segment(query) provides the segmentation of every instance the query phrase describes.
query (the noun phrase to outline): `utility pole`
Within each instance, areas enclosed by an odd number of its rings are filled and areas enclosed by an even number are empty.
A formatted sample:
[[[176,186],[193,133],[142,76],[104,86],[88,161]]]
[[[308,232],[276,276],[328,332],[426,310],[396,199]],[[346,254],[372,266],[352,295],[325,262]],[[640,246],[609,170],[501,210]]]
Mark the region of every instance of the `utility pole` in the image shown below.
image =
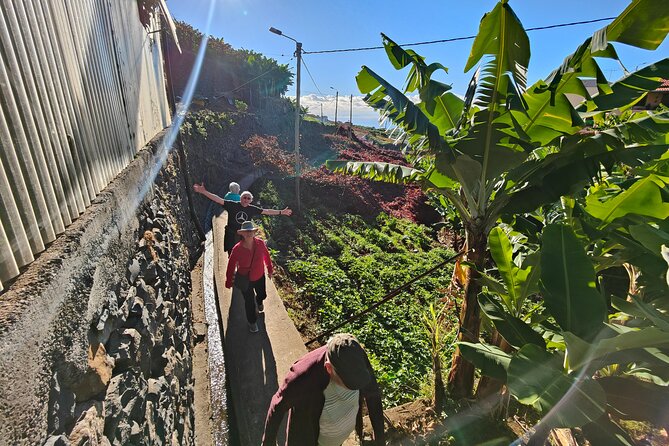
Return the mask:
[[[300,186],[300,144],[299,140],[300,136],[300,90],[301,68],[301,63],[302,43],[296,41],[296,52],[295,52],[297,68],[296,81],[296,100],[295,123],[295,167],[296,175],[295,179],[297,210],[299,214],[301,209]]]
[[[338,91],[336,91],[335,111],[335,117],[334,121],[335,123],[335,135],[337,131],[337,118],[338,100]]]
[[[297,67],[296,76],[296,97],[295,120],[295,140],[294,144],[295,160],[295,171],[296,209],[299,213],[301,209],[300,188],[300,177],[301,173],[300,164],[300,144],[299,140],[300,134],[300,89],[301,71],[302,43],[293,38],[282,33],[282,31],[270,26],[269,31],[273,33],[289,39],[296,43],[296,47],[295,54]]]
[[[350,106],[349,125],[349,139],[352,139],[352,93],[350,96]]]
[[[320,106],[321,110],[321,124],[324,124],[323,107],[323,105],[321,102]]]

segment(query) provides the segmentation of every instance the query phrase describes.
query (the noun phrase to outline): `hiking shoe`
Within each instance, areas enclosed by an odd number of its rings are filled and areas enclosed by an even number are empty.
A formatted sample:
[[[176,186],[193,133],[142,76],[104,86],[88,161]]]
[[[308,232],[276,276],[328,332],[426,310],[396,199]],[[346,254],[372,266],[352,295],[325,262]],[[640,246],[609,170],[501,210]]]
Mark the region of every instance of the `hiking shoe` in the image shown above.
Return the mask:
[[[262,301],[261,302],[257,304],[258,312],[263,312],[264,310],[264,305]]]
[[[249,324],[249,331],[252,333],[257,333],[259,330],[257,323],[251,323],[253,324]]]

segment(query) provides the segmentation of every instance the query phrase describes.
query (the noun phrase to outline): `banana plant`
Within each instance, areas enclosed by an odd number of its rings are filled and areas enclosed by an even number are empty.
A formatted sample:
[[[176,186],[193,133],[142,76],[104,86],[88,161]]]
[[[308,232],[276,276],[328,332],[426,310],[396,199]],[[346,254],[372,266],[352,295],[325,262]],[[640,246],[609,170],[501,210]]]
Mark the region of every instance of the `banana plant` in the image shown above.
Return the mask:
[[[520,403],[533,406],[543,417],[536,432],[545,432],[558,427],[579,427],[593,446],[635,444],[613,419],[625,419],[649,421],[664,428],[669,422],[664,409],[669,393],[669,321],[666,311],[669,298],[658,298],[649,303],[637,298],[626,299],[614,298],[613,304],[619,312],[608,315],[604,296],[596,288],[596,260],[586,254],[584,247],[570,226],[553,224],[546,227],[542,234],[540,288],[545,300],[546,312],[553,324],[544,328],[516,318],[506,305],[491,320],[501,335],[515,343],[513,352],[505,352],[495,346],[479,343],[461,343],[461,349],[466,357],[480,368],[483,374],[505,382],[509,391]],[[531,332],[541,335],[542,343],[531,339],[524,340],[517,334]],[[621,317],[626,321],[625,325],[620,324]]]
[[[482,285],[486,285],[490,292],[499,298],[506,312],[516,318],[522,318],[528,315],[522,313],[524,305],[529,297],[539,292],[540,265],[538,253],[533,252],[528,255],[513,257],[514,251],[512,243],[504,229],[498,226],[491,231],[488,237],[488,245],[490,254],[496,266],[501,282],[492,276],[484,272],[480,272]],[[491,303],[491,298],[485,294],[481,294],[478,299],[483,310],[490,318],[493,307],[498,307],[500,303]],[[490,307],[491,311],[485,309]]]
[[[407,144],[406,151],[411,167],[382,163],[327,161],[327,167],[339,172],[395,183],[418,182],[424,188],[440,194],[456,208],[465,229],[468,269],[465,277],[464,294],[459,321],[459,341],[478,343],[481,317],[477,299],[481,289],[478,277],[488,259],[486,248],[487,236],[501,215],[528,212],[581,188],[597,175],[601,165],[609,165],[626,156],[642,156],[658,146],[657,135],[668,130],[669,112],[648,115],[604,132],[588,131],[581,115],[569,102],[567,94],[575,93],[584,97],[583,113],[593,117],[610,111],[609,103],[620,108],[639,101],[669,77],[669,59],[665,59],[610,86],[596,62],[596,57],[618,58],[611,40],[652,50],[658,47],[669,31],[665,25],[669,15],[669,3],[650,0],[634,0],[617,19],[588,39],[546,79],[527,88],[527,69],[530,58],[529,39],[520,21],[506,0],[501,0],[481,21],[465,70],[474,72],[464,99],[452,93],[447,85],[432,78],[435,73],[447,71],[440,63],[429,64],[413,50],[405,50],[385,35],[381,37],[389,60],[396,69],[410,68],[405,87],[401,91],[365,65],[355,79],[368,104],[379,111],[382,118],[392,121]],[[469,396],[473,390],[474,366],[464,359],[458,347],[454,353],[448,385],[453,396]],[[593,99],[582,86],[581,78],[597,78],[600,93]],[[406,95],[418,92],[419,101],[415,103]],[[629,77],[634,88],[624,88]]]
[[[623,175],[613,176],[589,188],[588,194],[583,203],[579,223],[592,239],[598,239],[594,253],[598,262],[598,270],[614,266],[626,266],[630,274],[630,293],[644,301],[650,301],[667,295],[665,276],[665,262],[661,254],[663,245],[669,244],[669,201],[666,197],[669,187],[669,151],[656,160],[630,169]]]

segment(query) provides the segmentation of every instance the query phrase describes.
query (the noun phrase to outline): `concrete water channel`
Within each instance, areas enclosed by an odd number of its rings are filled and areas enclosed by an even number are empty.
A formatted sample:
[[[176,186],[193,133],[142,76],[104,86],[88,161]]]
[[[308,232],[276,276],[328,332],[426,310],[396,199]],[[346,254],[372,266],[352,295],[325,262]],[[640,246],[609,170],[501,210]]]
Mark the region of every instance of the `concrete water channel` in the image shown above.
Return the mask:
[[[242,294],[238,291],[225,288],[225,273],[227,266],[227,255],[222,248],[224,229],[227,222],[227,212],[211,219],[211,229],[207,231],[203,273],[203,287],[208,346],[208,361],[210,381],[212,433],[212,441],[217,446],[243,446],[260,444],[267,409],[272,396],[293,362],[307,352],[302,339],[286,310],[273,283],[268,281],[265,308],[259,319],[260,333],[250,333],[245,319]]]

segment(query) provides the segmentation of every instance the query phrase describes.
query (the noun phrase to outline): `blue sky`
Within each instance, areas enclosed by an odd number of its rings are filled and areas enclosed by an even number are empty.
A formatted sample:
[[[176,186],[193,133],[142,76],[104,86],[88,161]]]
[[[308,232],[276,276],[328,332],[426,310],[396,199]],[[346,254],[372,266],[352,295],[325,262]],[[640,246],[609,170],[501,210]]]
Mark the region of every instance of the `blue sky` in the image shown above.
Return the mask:
[[[208,12],[214,9],[209,34],[222,38],[233,47],[254,50],[288,65],[294,70],[294,42],[269,32],[270,25],[302,42],[304,51],[313,51],[380,46],[382,31],[398,43],[411,43],[476,35],[481,16],[497,3],[492,0],[447,0],[435,1],[321,0],[167,0],[167,5],[175,19],[187,22],[201,31],[206,32]],[[348,120],[349,95],[357,96],[354,100],[353,123],[375,125],[375,113],[365,109],[354,79],[362,65],[366,65],[398,87],[403,85],[406,72],[393,70],[383,50],[364,51],[329,54],[306,54],[303,58],[314,80],[303,67],[301,87],[303,101],[312,113],[319,114],[322,102],[324,114],[334,119],[334,92],[339,91],[339,120],[343,109]],[[632,0],[562,0],[556,1],[510,0],[510,4],[526,28],[617,16]],[[532,54],[528,76],[529,83],[545,77],[586,38],[609,22],[529,32]],[[449,72],[439,76],[439,80],[452,85],[454,93],[463,94],[472,73],[462,73],[473,40],[410,47],[426,58],[427,63],[438,61],[449,68]],[[631,70],[669,56],[669,41],[665,41],[656,51],[652,52],[617,44],[616,48],[627,69]],[[602,65],[608,79],[614,80],[624,75],[620,65],[604,61]],[[294,97],[294,86],[287,94]]]

